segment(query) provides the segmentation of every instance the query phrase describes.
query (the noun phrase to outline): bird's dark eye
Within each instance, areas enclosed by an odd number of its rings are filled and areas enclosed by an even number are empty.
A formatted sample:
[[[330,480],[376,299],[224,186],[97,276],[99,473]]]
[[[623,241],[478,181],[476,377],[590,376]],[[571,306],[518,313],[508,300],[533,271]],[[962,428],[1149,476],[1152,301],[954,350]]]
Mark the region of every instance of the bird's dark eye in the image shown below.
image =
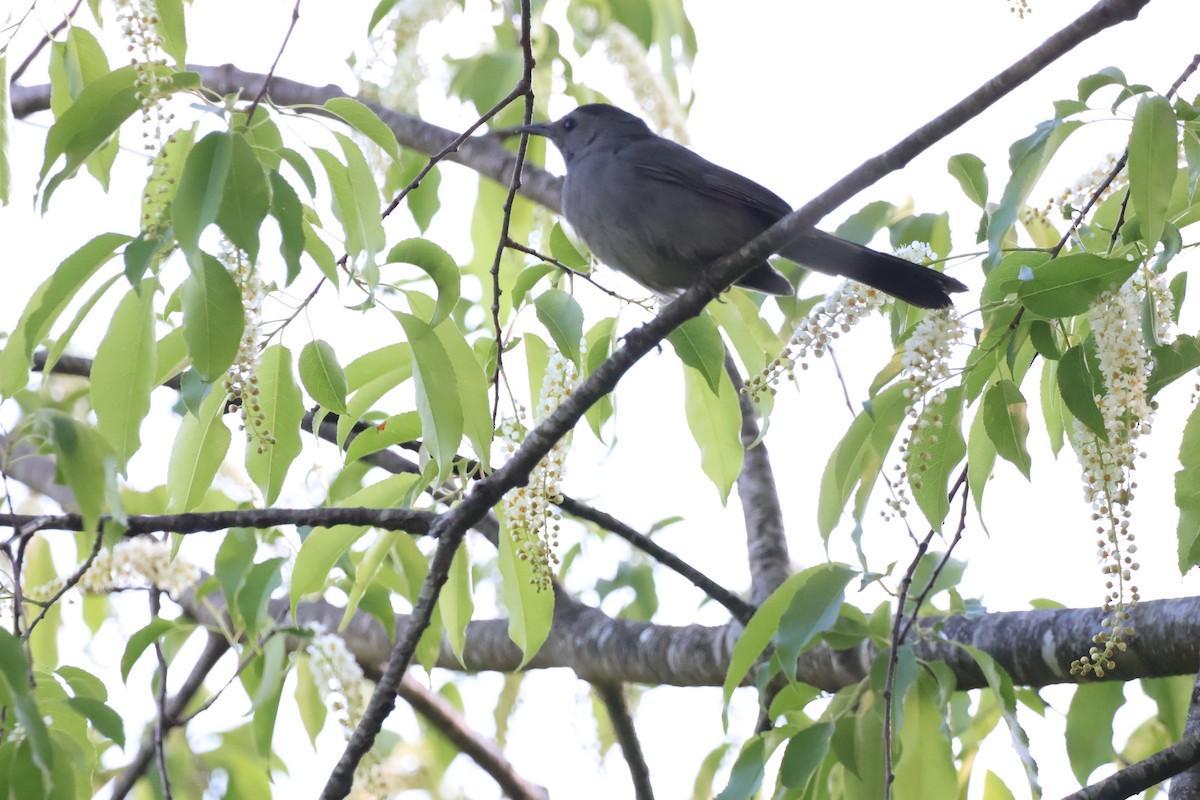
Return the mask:
[[[564,132],[569,132],[573,130],[577,125],[576,120],[568,118],[563,121],[562,126]]]

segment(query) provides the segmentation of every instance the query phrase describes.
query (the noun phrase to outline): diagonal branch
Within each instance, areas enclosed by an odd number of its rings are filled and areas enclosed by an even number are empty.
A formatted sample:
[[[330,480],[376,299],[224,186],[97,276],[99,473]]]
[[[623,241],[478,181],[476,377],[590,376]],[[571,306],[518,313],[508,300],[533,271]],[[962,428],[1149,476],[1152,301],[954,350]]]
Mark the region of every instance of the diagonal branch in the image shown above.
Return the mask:
[[[650,781],[649,768],[635,728],[626,693],[623,684],[612,682],[598,682],[593,684],[594,690],[604,705],[613,728],[614,733],[629,766],[634,787],[634,796],[639,800],[653,800],[654,794]]]

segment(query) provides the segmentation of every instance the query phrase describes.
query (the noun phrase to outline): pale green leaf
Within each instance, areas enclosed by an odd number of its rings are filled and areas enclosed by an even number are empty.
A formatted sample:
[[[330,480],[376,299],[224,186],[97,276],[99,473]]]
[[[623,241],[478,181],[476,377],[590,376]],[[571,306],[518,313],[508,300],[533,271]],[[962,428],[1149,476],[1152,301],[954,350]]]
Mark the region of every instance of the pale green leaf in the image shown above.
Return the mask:
[[[438,606],[449,643],[454,654],[462,665],[466,636],[466,629],[474,610],[473,588],[468,547],[469,539],[464,539],[454,554],[447,580],[438,597]],[[502,533],[502,538],[509,538]]]
[[[577,301],[573,297],[562,290],[550,289],[535,300],[537,316],[550,334],[560,352],[578,366],[580,362],[580,342],[583,332],[583,312]]]
[[[246,465],[248,473],[262,491],[267,505],[275,504],[290,466],[301,450],[300,425],[304,412],[302,397],[294,377],[291,352],[283,345],[271,345],[259,355],[257,370],[259,396],[244,400],[252,404],[247,415],[247,426],[254,426],[246,456]]]
[[[708,313],[703,313],[686,321],[668,335],[668,340],[683,363],[689,367],[699,372],[706,382],[710,391],[714,393],[718,393],[722,375],[726,374],[724,367],[725,347],[719,330]]]
[[[1128,169],[1131,204],[1141,224],[1142,237],[1146,242],[1155,243],[1162,237],[1178,166],[1178,134],[1175,115],[1168,98],[1156,95],[1146,95],[1139,103],[1135,113],[1129,143]]]
[[[187,44],[183,0],[154,0],[158,21],[154,28],[161,39],[163,51],[173,59],[177,69],[184,70]]]
[[[1113,746],[1113,722],[1115,714],[1125,704],[1124,685],[1120,682],[1094,682],[1077,685],[1066,715],[1065,742],[1067,754],[1072,772],[1080,784],[1087,785],[1089,777],[1095,769],[1113,761],[1116,755]]]
[[[9,94],[9,78],[7,66],[7,54],[0,56],[0,206],[7,205],[10,201],[12,182],[12,165],[10,157],[12,123],[13,119],[12,109]]]
[[[918,426],[909,443],[909,482],[914,499],[929,523],[935,530],[940,531],[949,510],[948,488],[955,471],[966,453],[966,444],[962,434],[963,387],[955,387],[944,392],[944,401],[922,412],[938,414],[940,421],[939,425]]]
[[[271,193],[266,174],[254,150],[243,135],[234,132],[231,136],[231,149],[229,165],[215,221],[233,244],[245,252],[252,265],[258,258],[260,228],[271,206]]]
[[[1029,430],[1025,399],[1017,385],[1010,380],[1005,379],[998,382],[990,388],[984,396],[983,413],[985,428],[999,455],[1014,464],[1028,480],[1030,476],[1031,460],[1026,444]]]
[[[477,457],[486,472],[490,468],[490,454],[494,431],[489,404],[489,378],[485,373],[474,352],[453,320],[447,320],[433,329],[449,360],[449,364],[453,371],[462,411],[464,432],[471,442]]]
[[[168,509],[174,513],[182,513],[194,510],[203,501],[228,450],[231,440],[231,433],[224,421],[226,398],[224,391],[214,388],[202,402],[198,416],[188,414],[183,418],[172,448],[167,473]]]
[[[302,349],[298,364],[300,377],[305,389],[321,407],[343,415],[347,413],[346,398],[348,393],[346,376],[331,345],[323,340],[315,340],[306,344]]]
[[[728,375],[722,370],[718,393],[712,391],[702,373],[695,369],[684,366],[685,412],[689,428],[700,450],[701,467],[717,489],[723,504],[727,502],[729,493],[741,470],[744,452],[740,436],[741,428],[741,415],[738,395]]]
[[[437,334],[422,320],[410,314],[395,313],[403,328],[411,350],[414,381],[417,398],[417,411],[421,415],[424,447],[435,465],[439,479],[447,479],[452,473],[451,466],[464,432],[464,414],[459,388],[453,369],[448,369],[449,357]]]
[[[244,328],[241,291],[228,271],[217,259],[206,253],[200,253],[198,267],[181,285],[184,334],[193,367],[209,383],[218,381],[233,362],[238,352]]]
[[[543,589],[535,579],[530,559],[517,557],[517,546],[513,541],[513,535],[505,525],[500,532],[499,541],[498,563],[501,575],[502,595],[508,614],[508,633],[510,638],[522,651],[522,659],[517,669],[521,669],[534,657],[549,635],[554,612],[554,592],[549,589]]]
[[[107,333],[98,346],[91,372],[91,398],[100,432],[114,448],[122,471],[140,445],[140,426],[150,407],[150,397],[156,370],[156,342],[154,336],[154,303],[155,287],[151,281],[143,284],[141,294],[132,289],[119,304],[113,315]]]
[[[395,136],[390,129],[373,110],[353,98],[345,97],[339,97],[328,100],[323,107],[353,127],[377,145],[395,161],[400,157],[399,147]]]
[[[226,183],[230,172],[234,147],[234,135],[227,132],[212,132],[194,144],[187,156],[171,207],[171,222],[176,239],[196,274],[198,270],[200,236],[208,226],[216,221],[222,206]]]
[[[389,252],[386,259],[388,263],[401,263],[410,264],[418,267],[432,278],[437,288],[438,295],[435,310],[428,323],[435,327],[448,317],[460,299],[460,277],[458,265],[450,254],[434,243],[424,239],[413,238],[401,242],[393,247]]]

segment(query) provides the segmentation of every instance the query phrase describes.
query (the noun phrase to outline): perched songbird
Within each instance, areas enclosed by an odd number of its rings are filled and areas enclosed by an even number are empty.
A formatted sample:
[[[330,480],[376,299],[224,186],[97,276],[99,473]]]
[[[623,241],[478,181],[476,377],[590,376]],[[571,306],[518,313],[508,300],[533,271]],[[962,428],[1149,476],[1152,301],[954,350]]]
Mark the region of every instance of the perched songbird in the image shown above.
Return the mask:
[[[692,286],[700,270],[749,242],[792,210],[788,203],[756,182],[714,164],[682,146],[654,134],[641,119],[608,104],[590,104],[579,107],[556,122],[523,126],[520,131],[548,138],[561,151],[567,170],[562,193],[562,212],[570,224],[600,259],[652,290],[669,296]],[[949,293],[966,290],[965,285],[950,276],[810,228],[779,249],[778,254],[813,270],[861,281],[919,307],[938,308],[952,305]],[[788,280],[764,261],[739,278],[737,285],[777,295],[794,293]]]

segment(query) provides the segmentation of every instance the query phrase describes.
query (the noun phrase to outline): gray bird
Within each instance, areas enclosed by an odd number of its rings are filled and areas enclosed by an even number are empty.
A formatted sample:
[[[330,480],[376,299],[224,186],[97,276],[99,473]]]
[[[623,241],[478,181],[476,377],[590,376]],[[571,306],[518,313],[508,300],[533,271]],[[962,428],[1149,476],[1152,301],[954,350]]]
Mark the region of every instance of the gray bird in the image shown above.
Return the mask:
[[[792,211],[788,203],[760,184],[710,162],[682,146],[654,134],[642,120],[612,105],[592,104],[580,106],[557,122],[522,126],[519,131],[548,138],[562,154],[567,170],[562,193],[562,212],[569,223],[600,259],[655,292],[672,296],[692,286],[699,271],[742,246]],[[860,281],[919,307],[940,308],[952,305],[949,293],[963,291],[968,287],[950,276],[810,228],[778,250],[778,254],[811,269]],[[776,295],[791,295],[794,290],[786,278],[764,261],[739,278],[737,285]]]

